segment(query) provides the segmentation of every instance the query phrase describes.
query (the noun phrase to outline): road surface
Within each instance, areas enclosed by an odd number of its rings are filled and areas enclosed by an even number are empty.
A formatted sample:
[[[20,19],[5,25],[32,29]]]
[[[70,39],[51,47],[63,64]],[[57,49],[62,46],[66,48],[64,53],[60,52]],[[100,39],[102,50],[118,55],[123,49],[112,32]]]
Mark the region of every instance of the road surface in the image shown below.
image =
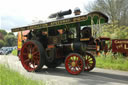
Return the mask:
[[[37,73],[31,72],[27,72],[22,66],[17,56],[14,56],[10,54],[11,55],[0,55],[0,63],[6,64],[8,67],[17,71],[24,75],[33,79],[36,80],[44,81],[47,85],[128,85],[128,72],[123,71],[111,70],[96,68],[90,72],[82,72],[81,74],[77,75],[72,75],[68,73],[65,69],[63,65],[55,69],[47,69],[47,68],[40,70],[42,71]]]

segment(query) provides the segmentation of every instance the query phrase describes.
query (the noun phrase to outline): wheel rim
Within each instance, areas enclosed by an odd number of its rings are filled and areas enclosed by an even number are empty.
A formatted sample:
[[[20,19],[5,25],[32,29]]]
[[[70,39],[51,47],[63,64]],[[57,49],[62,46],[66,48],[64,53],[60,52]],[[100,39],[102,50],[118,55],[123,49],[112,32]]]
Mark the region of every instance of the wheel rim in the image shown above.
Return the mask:
[[[96,64],[95,59],[91,54],[86,53],[83,57],[85,62],[85,66],[84,71],[88,71],[92,70],[95,66],[95,62]]]
[[[23,46],[21,50],[21,56],[20,56],[23,67],[28,71],[35,71],[35,70],[38,66],[40,63],[40,53],[37,45],[34,43],[30,41],[26,42]]]
[[[83,61],[79,55],[75,54],[72,54],[68,56],[65,61],[65,67],[67,71],[71,74],[78,74],[83,70],[84,64],[83,66]]]

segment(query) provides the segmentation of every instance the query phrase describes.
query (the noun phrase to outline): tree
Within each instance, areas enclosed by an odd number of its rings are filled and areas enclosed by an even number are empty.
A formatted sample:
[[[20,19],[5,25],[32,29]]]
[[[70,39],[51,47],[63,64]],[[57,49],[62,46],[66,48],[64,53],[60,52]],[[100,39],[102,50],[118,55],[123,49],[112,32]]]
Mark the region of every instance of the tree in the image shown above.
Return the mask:
[[[116,23],[113,27],[113,24],[107,24],[103,26],[102,27],[102,31],[100,35],[104,37],[108,37],[112,39],[128,39],[128,27],[126,26],[121,26],[119,27]],[[125,29],[124,30],[124,28],[125,28]]]
[[[3,40],[3,36],[1,32],[0,35],[0,40]]]
[[[13,32],[9,32],[8,35],[14,35],[14,33]]]
[[[0,40],[0,48],[4,46],[4,41],[2,40]]]
[[[8,33],[4,30],[0,30],[0,47],[5,46],[16,46],[17,44],[17,39],[13,33],[11,32]]]
[[[91,11],[100,11],[104,13],[109,16],[110,21],[114,22],[117,21],[118,21],[118,24],[121,25],[128,25],[127,21],[128,23],[128,14],[127,16],[128,12],[128,0],[96,0],[95,2],[91,4],[84,8],[86,9],[86,10],[90,12]]]
[[[0,32],[4,38],[5,35],[7,35],[7,32],[5,30],[1,30],[0,28]]]
[[[17,38],[13,35],[6,35],[4,38],[4,39],[6,43],[5,42],[6,46],[15,46],[17,43]]]

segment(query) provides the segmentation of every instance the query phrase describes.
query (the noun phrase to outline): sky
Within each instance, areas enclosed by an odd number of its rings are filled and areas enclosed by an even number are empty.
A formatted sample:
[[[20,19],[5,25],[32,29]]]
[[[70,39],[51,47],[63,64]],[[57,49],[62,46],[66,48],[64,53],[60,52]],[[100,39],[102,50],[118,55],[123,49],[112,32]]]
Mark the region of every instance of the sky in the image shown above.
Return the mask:
[[[38,21],[39,20],[46,20],[49,15],[53,13],[55,13],[59,11],[64,11],[70,9],[73,11],[76,7],[79,7],[81,9],[82,13],[85,13],[86,12],[84,8],[84,6],[86,6],[95,0],[0,0],[0,29],[4,29],[9,32],[10,32],[12,28],[24,26],[32,24],[33,19],[34,20]]]

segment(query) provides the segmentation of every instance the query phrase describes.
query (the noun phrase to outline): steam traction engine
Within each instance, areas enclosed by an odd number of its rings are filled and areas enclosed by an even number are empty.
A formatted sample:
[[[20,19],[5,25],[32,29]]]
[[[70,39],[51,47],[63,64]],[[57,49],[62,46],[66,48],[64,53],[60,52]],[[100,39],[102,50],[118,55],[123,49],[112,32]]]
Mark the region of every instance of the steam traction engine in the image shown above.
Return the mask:
[[[83,70],[86,71],[91,71],[95,66],[95,62],[96,64],[95,57],[90,53],[86,51],[90,50],[93,50],[95,48],[92,49],[89,48],[95,45],[96,46],[96,41],[93,37],[91,28],[89,27],[92,23],[93,21],[93,24],[98,24],[107,23],[108,21],[108,17],[105,15],[99,12],[92,12],[86,15],[81,15],[70,18],[63,18],[64,15],[71,14],[72,11],[71,10],[67,10],[69,11],[60,12],[53,14],[49,17],[57,17],[58,19],[53,21],[40,24],[33,25],[29,26],[21,27],[12,29],[12,32],[21,32],[21,33],[23,37],[26,37],[24,44],[22,44],[19,57],[23,66],[26,70],[30,72],[33,71],[38,71],[45,65],[49,68],[55,68],[61,64],[61,63],[65,63],[65,67],[67,71],[71,74],[78,74],[82,72]],[[26,31],[26,29],[28,33],[24,33],[27,35],[22,34],[22,33]],[[95,47],[96,50],[98,48],[96,47]]]

